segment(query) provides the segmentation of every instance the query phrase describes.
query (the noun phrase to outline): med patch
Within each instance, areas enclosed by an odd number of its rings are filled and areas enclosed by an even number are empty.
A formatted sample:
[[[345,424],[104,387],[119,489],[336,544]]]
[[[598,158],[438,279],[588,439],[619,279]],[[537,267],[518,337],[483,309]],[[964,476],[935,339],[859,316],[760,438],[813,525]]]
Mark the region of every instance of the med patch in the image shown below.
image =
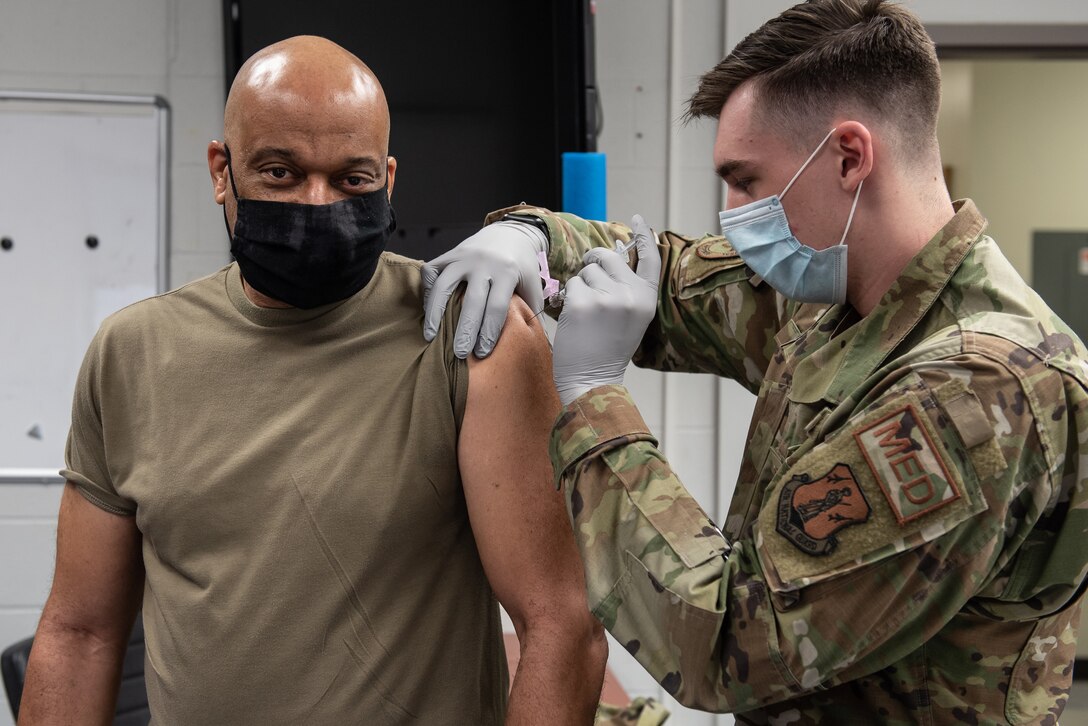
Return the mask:
[[[936,453],[933,441],[924,427],[914,406],[908,403],[854,433],[854,438],[898,521],[901,525],[960,499],[960,494],[944,463]]]
[[[988,507],[973,462],[959,434],[946,421],[939,400],[922,385],[888,392],[886,402],[848,420],[844,425],[811,449],[786,463],[786,468],[770,486],[763,499],[756,527],[757,552],[772,591],[789,591],[852,572],[937,538]]]

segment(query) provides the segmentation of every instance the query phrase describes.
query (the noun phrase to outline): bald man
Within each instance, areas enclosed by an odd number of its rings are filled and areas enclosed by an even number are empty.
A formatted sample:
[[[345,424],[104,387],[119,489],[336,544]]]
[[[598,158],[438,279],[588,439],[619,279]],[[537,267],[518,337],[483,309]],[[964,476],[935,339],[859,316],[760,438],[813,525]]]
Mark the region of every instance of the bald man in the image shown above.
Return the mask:
[[[397,163],[388,154],[389,114],[380,83],[357,57],[326,40],[300,36],[266,48],[243,65],[227,99],[224,141],[208,145],[215,201],[223,206],[235,263],[204,279],[122,310],[105,322],[89,349],[76,389],[59,521],[56,574],[30,659],[20,724],[109,723],[127,637],[141,602],[147,641],[146,679],[155,724],[481,724],[590,723],[600,689],[606,651],[600,628],[588,613],[577,550],[547,456],[548,429],[558,410],[546,340],[524,303],[512,304],[501,346],[485,361],[457,359],[450,336],[423,344],[420,263],[382,251],[395,225],[390,203]],[[509,611],[521,644],[521,658],[510,696],[496,599]]]

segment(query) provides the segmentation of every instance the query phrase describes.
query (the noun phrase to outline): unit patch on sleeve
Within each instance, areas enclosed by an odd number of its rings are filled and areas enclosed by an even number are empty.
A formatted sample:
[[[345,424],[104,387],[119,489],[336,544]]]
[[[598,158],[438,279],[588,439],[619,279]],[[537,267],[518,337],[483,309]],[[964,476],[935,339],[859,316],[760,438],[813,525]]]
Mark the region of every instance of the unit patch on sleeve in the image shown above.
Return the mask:
[[[988,507],[967,449],[939,402],[928,390],[918,385],[888,392],[884,405],[872,407],[847,422],[823,441],[789,461],[762,498],[754,534],[756,550],[770,588],[779,592],[794,590],[868,566],[943,535]]]
[[[814,479],[807,473],[796,474],[782,487],[779,497],[776,529],[802,550],[814,555],[826,555],[832,552],[838,543],[833,534],[845,527],[866,522],[871,510],[849,466],[839,462],[823,476]]]
[[[934,444],[921,424],[914,406],[908,404],[855,432],[854,437],[899,523],[903,524],[956,501],[960,495],[942,460],[934,453]]]

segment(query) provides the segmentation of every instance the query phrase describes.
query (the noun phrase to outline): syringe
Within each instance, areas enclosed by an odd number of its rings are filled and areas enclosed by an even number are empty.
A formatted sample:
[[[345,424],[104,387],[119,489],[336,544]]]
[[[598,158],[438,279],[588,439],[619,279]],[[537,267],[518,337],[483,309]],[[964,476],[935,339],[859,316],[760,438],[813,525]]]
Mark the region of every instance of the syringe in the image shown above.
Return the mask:
[[[545,307],[533,317],[537,317],[549,308],[557,309],[561,309],[566,295],[566,289],[565,286],[557,292],[549,296],[545,301]],[[635,244],[635,240],[631,239],[629,242],[625,243],[620,239],[616,239],[614,250],[617,254],[623,255],[627,255],[629,251]]]

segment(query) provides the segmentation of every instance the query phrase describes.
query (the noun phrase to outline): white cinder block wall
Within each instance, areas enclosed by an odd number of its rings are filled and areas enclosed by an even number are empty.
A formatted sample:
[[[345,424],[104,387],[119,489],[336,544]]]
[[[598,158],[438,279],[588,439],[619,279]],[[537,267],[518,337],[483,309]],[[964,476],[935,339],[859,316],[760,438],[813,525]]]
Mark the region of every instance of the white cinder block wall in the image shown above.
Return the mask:
[[[228,245],[219,208],[212,201],[205,151],[208,140],[221,135],[224,94],[224,63],[221,0],[98,0],[81,4],[56,0],[6,0],[0,4],[0,46],[5,50],[0,66],[0,88],[9,89],[161,95],[169,103],[172,123],[171,172],[171,286],[177,285],[217,269],[228,261]],[[95,184],[95,180],[64,180],[65,188],[44,188],[42,193],[79,193],[69,183]]]
[[[596,0],[597,77],[605,120],[598,148],[607,154],[608,212],[611,219],[626,220],[639,212],[655,230],[669,229],[696,236],[715,230],[722,196],[710,159],[716,125],[711,121],[683,127],[678,121],[700,75],[722,59],[725,42],[725,4],[720,0]],[[630,367],[626,380],[647,422],[682,481],[716,520],[721,522],[735,481],[754,398],[736,384],[707,375],[663,374]],[[679,726],[723,726],[734,723],[732,716],[702,714],[682,707],[669,697],[617,641],[610,638],[609,667],[631,696],[650,696],[666,703],[673,713],[669,723]]]
[[[213,203],[204,154],[207,142],[221,133],[224,94],[222,0],[95,0],[91,2],[69,2],[62,0],[5,0],[0,3],[0,89],[94,92],[161,95],[170,103],[172,128],[171,222],[171,285],[176,285],[215,270],[228,261],[228,247],[219,208]],[[0,485],[0,649],[33,633],[49,587],[55,551],[55,524],[61,485]],[[37,181],[43,194],[63,199],[100,180],[66,176],[66,169],[49,169]],[[6,698],[0,698],[0,726],[12,724]]]

